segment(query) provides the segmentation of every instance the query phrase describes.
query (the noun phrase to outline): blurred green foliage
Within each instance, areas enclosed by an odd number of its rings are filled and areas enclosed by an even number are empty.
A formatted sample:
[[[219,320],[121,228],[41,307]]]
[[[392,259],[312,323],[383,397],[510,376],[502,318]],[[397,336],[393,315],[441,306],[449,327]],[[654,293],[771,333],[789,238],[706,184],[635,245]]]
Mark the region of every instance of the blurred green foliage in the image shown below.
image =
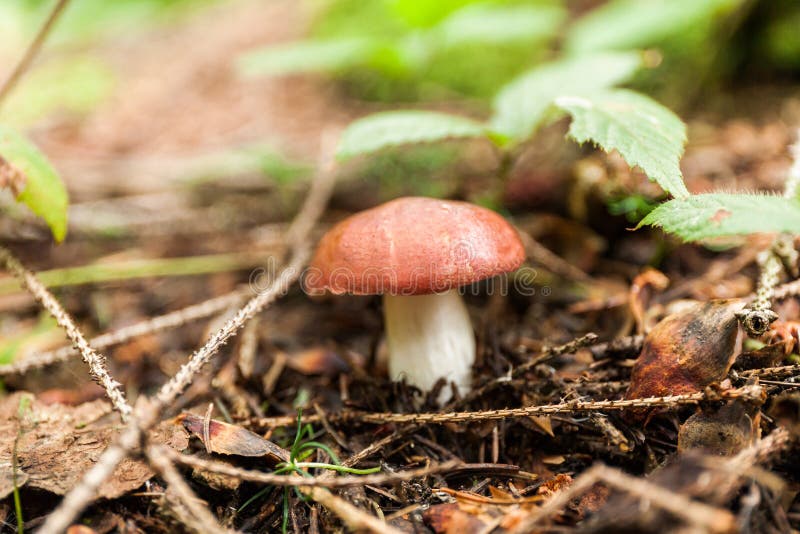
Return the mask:
[[[558,56],[579,56],[610,50],[652,50],[648,61],[661,66],[657,74],[645,72],[635,81],[636,87],[678,106],[692,100],[705,85],[732,76],[738,64],[722,54],[758,2],[743,0],[614,0],[592,3],[594,8],[586,10],[577,3],[560,0],[318,0],[310,3],[316,12],[309,39],[262,49],[242,57],[241,64],[247,75],[271,75],[313,70],[330,72],[359,98],[391,102],[466,97],[483,99],[496,93],[503,85],[527,69]],[[796,59],[800,41],[792,32],[792,20],[773,19],[764,41],[776,60],[787,63]]]
[[[466,96],[488,97],[511,78],[544,57],[567,15],[566,11],[558,0],[504,0],[487,3],[474,0],[334,0],[321,5],[309,41],[301,41],[255,51],[243,57],[240,64],[247,75],[276,74],[313,70],[333,72],[362,98],[386,101],[439,99]]]

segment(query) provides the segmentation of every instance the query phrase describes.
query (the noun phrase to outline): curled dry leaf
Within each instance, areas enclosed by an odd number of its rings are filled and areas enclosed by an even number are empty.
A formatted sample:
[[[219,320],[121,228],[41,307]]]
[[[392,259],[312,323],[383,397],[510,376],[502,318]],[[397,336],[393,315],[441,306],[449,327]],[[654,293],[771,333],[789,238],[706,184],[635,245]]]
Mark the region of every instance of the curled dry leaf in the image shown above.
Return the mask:
[[[693,393],[701,391],[708,385],[724,379],[730,369],[740,338],[738,321],[734,313],[743,307],[744,303],[736,298],[695,304],[664,319],[646,336],[642,350],[633,368],[630,385],[626,395],[628,399]]]
[[[287,462],[291,459],[289,452],[275,444],[250,431],[239,426],[230,424],[215,420],[210,420],[208,430],[208,444],[204,439],[204,429],[205,419],[193,414],[185,413],[178,416],[175,421],[193,435],[201,440],[208,449],[214,453],[250,457],[266,457],[275,462]]]
[[[19,392],[8,396],[0,401],[0,498],[7,496],[14,488],[8,484],[13,476],[12,454],[17,440],[17,484],[63,495],[74,487],[102,453],[118,437],[120,430],[119,418],[106,401],[95,401],[76,406],[46,405],[27,393]],[[137,488],[152,477],[153,473],[144,462],[128,458],[122,461],[113,474],[99,487],[98,498],[116,498]],[[161,423],[150,433],[150,439],[178,450],[185,448],[188,444],[186,433],[167,423]]]

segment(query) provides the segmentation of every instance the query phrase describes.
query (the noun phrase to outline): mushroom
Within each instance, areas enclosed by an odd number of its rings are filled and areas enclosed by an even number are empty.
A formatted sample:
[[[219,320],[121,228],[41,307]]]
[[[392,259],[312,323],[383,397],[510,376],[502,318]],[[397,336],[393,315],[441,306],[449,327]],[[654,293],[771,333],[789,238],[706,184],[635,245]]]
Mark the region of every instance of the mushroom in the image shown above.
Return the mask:
[[[493,211],[464,202],[417,197],[397,199],[347,218],[332,228],[320,241],[304,281],[308,293],[383,295],[383,309],[388,349],[389,378],[400,379],[428,392],[441,377],[454,382],[461,393],[469,389],[476,349],[474,335],[467,309],[458,291],[459,287],[517,269],[525,259],[524,248],[517,232],[507,221]]]

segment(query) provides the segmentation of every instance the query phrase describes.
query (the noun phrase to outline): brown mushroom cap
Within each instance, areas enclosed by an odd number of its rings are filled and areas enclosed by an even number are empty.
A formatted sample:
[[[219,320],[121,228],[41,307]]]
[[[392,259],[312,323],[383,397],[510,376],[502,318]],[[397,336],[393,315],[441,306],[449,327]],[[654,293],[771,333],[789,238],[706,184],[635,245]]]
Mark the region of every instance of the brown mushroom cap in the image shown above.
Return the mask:
[[[320,241],[304,281],[307,291],[317,293],[327,291],[331,293],[413,295],[441,292],[517,269],[525,259],[524,248],[517,232],[507,221],[493,211],[467,203],[419,197],[407,197],[397,199],[349,217],[332,228]]]

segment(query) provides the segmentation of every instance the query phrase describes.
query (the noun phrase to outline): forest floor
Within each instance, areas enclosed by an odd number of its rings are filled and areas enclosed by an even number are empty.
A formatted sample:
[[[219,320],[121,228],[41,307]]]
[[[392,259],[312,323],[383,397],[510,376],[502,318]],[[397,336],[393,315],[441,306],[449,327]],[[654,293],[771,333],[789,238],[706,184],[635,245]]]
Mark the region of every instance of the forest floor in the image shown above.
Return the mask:
[[[625,216],[610,214],[602,199],[612,192],[650,187],[618,157],[563,145],[564,124],[557,124],[541,135],[505,186],[507,213],[518,227],[554,254],[529,253],[528,262],[536,271],[536,295],[478,293],[467,298],[479,345],[472,392],[439,408],[436,397],[388,380],[380,303],[376,297],[309,298],[295,285],[253,318],[220,349],[182,395],[163,408],[164,420],[151,421],[146,455],[132,454],[101,486],[75,533],[211,531],[191,492],[223,527],[248,532],[277,532],[285,520],[295,532],[332,532],[342,526],[387,532],[783,532],[800,528],[799,477],[791,456],[800,410],[793,353],[800,313],[797,284],[780,285],[775,309],[781,318],[768,339],[737,346],[735,363],[725,341],[739,332],[699,300],[729,312],[730,300],[750,298],[758,278],[757,254],[771,242],[762,235],[711,249],[676,243],[653,230],[632,232]],[[71,195],[70,236],[63,245],[51,246],[45,229],[32,220],[4,223],[0,237],[43,280],[59,281],[51,288],[96,349],[108,355],[110,372],[130,398],[157,392],[254,292],[259,265],[274,266],[267,283],[281,282],[282,268],[304,255],[330,223],[385,199],[360,167],[342,169],[332,195],[325,190],[332,176],[315,168],[325,152],[325,137],[371,109],[320,76],[241,80],[231,60],[247,49],[301,35],[306,21],[292,0],[227,3],[131,39],[107,39],[97,51],[119,74],[112,97],[85,116],[53,116],[36,127],[33,138],[63,175]],[[0,275],[0,335],[14,341],[15,363],[0,365],[6,395],[0,402],[0,533],[16,529],[15,494],[20,498],[26,528],[35,530],[120,434],[123,425],[75,350],[63,349],[63,334],[9,275]],[[792,159],[789,149],[800,121],[800,94],[773,87],[754,87],[724,96],[712,107],[685,115],[691,137],[681,164],[689,189],[780,190]],[[694,343],[708,359],[695,377],[653,388],[631,379],[639,352]],[[445,190],[466,199],[490,177],[495,164],[479,144],[461,144],[458,171],[468,178]],[[378,471],[333,476],[324,468],[310,468],[301,491],[283,490],[298,477],[269,475],[277,462],[293,461],[304,443],[312,461]],[[690,340],[655,325],[672,312],[709,336]],[[262,178],[265,167],[275,174],[302,177],[288,184]],[[276,158],[253,158],[252,145],[267,146]],[[189,493],[170,480],[177,465]],[[656,375],[673,376],[668,364],[656,362]],[[661,256],[658,272],[647,266]]]

